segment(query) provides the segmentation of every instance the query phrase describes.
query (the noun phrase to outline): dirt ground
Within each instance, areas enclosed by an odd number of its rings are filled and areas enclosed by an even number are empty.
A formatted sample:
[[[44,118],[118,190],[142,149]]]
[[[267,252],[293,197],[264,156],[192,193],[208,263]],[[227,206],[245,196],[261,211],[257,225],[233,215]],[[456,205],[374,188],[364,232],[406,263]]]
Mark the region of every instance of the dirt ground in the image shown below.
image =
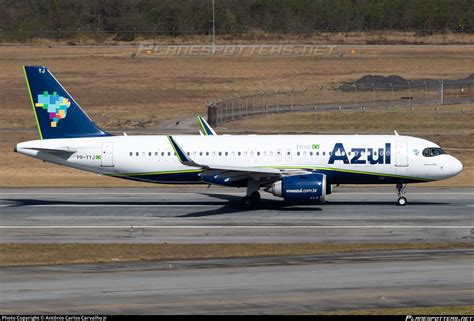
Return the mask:
[[[242,257],[302,255],[351,252],[426,249],[472,248],[472,244],[460,243],[410,243],[388,244],[359,243],[353,244],[308,243],[268,244],[263,243],[253,244],[249,243],[235,244],[128,244],[100,244],[88,243],[50,244],[6,243],[0,245],[0,267],[11,266],[20,266],[66,264],[98,263],[103,262],[148,261],[206,259]]]
[[[225,57],[213,58],[209,56],[164,58],[152,55],[132,57],[137,47],[52,47],[0,46],[0,164],[0,186],[145,186],[142,184],[107,178],[49,164],[13,153],[13,146],[18,142],[37,138],[34,121],[21,67],[25,65],[46,65],[50,69],[99,126],[108,129],[132,129],[143,124],[149,129],[166,120],[206,113],[205,101],[237,93],[288,89],[296,87],[317,87],[323,84],[337,85],[342,82],[355,80],[366,74],[399,75],[408,79],[427,78],[439,78],[454,79],[463,78],[472,73],[474,64],[474,46],[466,45],[445,46],[368,46],[336,47],[332,52],[310,57]],[[463,135],[454,140],[472,141],[472,136]],[[340,58],[338,52],[350,53]],[[469,148],[458,144],[457,148]],[[234,125],[232,132],[239,130]],[[445,143],[444,147],[454,147]]]

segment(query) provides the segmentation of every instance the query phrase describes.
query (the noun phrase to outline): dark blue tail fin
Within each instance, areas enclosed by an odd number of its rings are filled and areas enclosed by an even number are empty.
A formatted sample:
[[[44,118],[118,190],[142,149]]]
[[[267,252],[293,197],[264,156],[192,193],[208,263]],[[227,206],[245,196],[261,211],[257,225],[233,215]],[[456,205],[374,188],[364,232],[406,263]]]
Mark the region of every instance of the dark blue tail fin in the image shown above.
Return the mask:
[[[25,66],[24,71],[25,77],[38,127],[39,132],[41,139],[64,138],[92,137],[103,136],[111,136],[107,133],[96,126],[76,102],[56,79],[50,71],[46,67],[40,66]]]

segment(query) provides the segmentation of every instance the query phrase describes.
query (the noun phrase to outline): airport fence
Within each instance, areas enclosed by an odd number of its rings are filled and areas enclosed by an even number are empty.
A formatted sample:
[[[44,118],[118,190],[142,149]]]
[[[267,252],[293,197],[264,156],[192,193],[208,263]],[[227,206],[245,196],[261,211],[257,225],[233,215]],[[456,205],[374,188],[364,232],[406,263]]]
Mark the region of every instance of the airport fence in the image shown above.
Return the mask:
[[[415,45],[426,44],[435,45],[458,44],[474,44],[474,29],[458,30],[435,30],[431,29],[417,30],[326,30],[310,29],[277,29],[259,30],[217,29],[216,33],[217,45],[254,44],[298,44],[321,45],[397,45],[410,44]],[[58,29],[52,30],[0,29],[0,45],[39,45],[43,46],[56,45],[137,45],[144,41],[150,42],[154,45],[197,45],[210,44],[212,40],[212,31],[207,29],[192,29],[188,30],[176,29],[164,29],[153,28],[145,30],[134,29],[130,30],[103,30],[84,27],[71,30]]]
[[[410,132],[425,131],[434,132],[439,131],[474,132],[474,106],[470,106],[474,101],[474,78],[453,83],[453,81],[435,80],[418,81],[406,84],[380,83],[344,84],[338,87],[323,85],[311,88],[293,89],[284,91],[266,92],[236,95],[221,98],[215,101],[207,102],[208,120],[211,125],[217,127],[227,122],[253,117],[284,113],[298,113],[304,117],[285,115],[291,120],[284,123],[292,124],[287,130],[308,130],[320,132],[338,132],[345,131],[370,132],[375,124],[377,128],[399,128]],[[303,125],[299,129],[298,124]]]

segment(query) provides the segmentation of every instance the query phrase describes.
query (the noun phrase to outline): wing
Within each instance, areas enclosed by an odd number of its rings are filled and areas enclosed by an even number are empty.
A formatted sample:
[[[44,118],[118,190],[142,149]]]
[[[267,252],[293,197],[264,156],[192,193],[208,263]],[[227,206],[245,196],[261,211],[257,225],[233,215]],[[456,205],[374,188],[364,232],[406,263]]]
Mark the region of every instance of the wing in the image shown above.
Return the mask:
[[[236,166],[199,164],[192,160],[188,154],[180,147],[173,137],[167,136],[179,160],[184,165],[203,169],[202,176],[214,176],[214,178],[220,178],[225,182],[230,182],[248,178],[252,178],[257,181],[273,182],[281,178],[285,173],[284,171],[274,168],[250,167],[244,167]]]

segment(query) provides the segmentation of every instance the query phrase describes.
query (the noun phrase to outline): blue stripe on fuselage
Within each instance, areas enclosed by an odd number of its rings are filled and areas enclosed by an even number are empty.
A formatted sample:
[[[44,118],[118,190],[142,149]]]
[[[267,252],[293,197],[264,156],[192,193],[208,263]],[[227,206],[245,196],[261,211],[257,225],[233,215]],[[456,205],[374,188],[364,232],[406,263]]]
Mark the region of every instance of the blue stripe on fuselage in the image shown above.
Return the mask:
[[[427,179],[418,178],[385,176],[382,174],[356,173],[352,172],[342,172],[337,170],[323,169],[311,170],[316,173],[321,173],[326,174],[328,184],[386,184],[409,183],[427,182]],[[183,183],[192,184],[203,183],[199,172],[185,172],[181,173],[156,173],[130,174],[112,175],[115,177],[152,183],[160,183],[167,184],[178,183],[185,184]],[[241,187],[245,186],[245,180],[241,181],[225,183],[224,180],[219,185],[234,187]]]

